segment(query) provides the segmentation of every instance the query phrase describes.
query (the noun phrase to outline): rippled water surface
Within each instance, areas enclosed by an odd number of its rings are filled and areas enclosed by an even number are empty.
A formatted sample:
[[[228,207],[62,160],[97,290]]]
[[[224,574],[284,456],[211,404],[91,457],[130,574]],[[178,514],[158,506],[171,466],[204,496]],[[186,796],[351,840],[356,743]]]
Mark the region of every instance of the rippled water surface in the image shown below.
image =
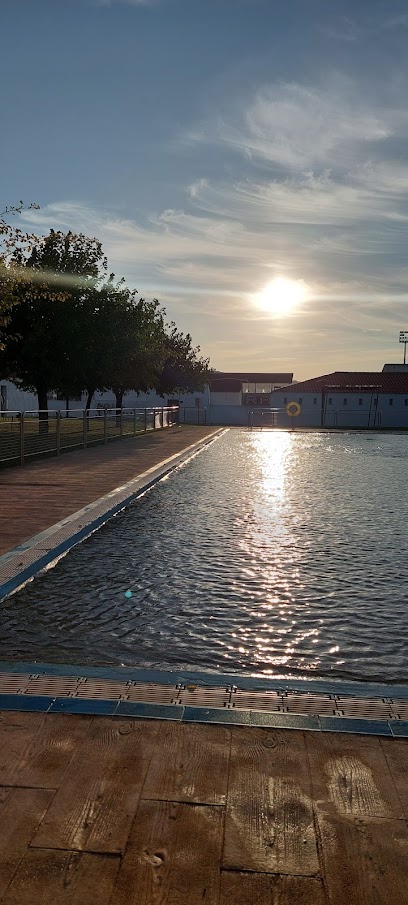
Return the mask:
[[[231,430],[76,548],[55,567],[3,603],[0,657],[58,662],[186,668],[272,675],[309,674],[395,681],[408,679],[408,605],[407,494],[408,435],[251,432]]]

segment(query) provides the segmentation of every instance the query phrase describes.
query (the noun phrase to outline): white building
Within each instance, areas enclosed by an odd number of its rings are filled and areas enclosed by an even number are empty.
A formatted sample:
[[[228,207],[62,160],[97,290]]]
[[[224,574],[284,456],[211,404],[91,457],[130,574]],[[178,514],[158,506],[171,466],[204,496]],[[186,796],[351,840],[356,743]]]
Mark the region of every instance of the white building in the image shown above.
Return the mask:
[[[209,381],[203,392],[181,393],[163,397],[153,392],[137,395],[133,390],[126,394],[123,403],[124,407],[139,408],[180,404],[180,421],[234,425],[247,425],[249,412],[253,409],[270,408],[273,391],[292,382],[293,373],[261,372],[223,372],[213,371]],[[0,411],[28,412],[38,410],[37,394],[23,391],[9,381],[0,381]],[[49,411],[59,411],[80,414],[86,406],[87,397],[84,393],[81,398],[66,400],[50,392],[48,403]],[[102,406],[115,407],[115,395],[111,392],[95,393],[91,405],[92,409]]]
[[[385,365],[382,372],[347,372],[338,371],[297,383],[274,392],[270,404],[278,410],[277,426],[307,427],[398,429],[408,428],[408,368],[401,365]],[[286,412],[291,403],[297,404],[298,414],[292,416]]]

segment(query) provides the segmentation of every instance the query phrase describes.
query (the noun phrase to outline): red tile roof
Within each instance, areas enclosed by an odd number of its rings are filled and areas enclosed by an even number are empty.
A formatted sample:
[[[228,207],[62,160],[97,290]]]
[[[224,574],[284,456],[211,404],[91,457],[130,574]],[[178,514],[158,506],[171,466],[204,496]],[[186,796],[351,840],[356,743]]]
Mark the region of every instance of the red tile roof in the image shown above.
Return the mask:
[[[372,393],[403,394],[408,396],[408,372],[355,372],[337,371],[293,384],[285,389],[297,395],[301,392],[315,392],[319,393],[324,391],[332,393]]]
[[[261,383],[290,384],[293,378],[293,373],[261,372],[227,372],[213,371],[209,379],[210,385],[215,380],[235,379],[241,382]]]

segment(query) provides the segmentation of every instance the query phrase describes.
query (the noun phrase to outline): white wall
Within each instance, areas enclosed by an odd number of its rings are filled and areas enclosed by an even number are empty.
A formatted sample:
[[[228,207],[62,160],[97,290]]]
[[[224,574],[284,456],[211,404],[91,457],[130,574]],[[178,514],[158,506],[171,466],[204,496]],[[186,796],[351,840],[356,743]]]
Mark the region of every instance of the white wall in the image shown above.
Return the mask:
[[[207,410],[207,423],[212,425],[241,426],[248,426],[248,407],[235,405],[210,405]]]
[[[211,394],[210,404],[213,406],[241,406],[242,402],[242,395],[241,391],[237,392],[218,392],[213,391]]]
[[[124,396],[124,406],[141,408],[157,406],[158,407],[167,406],[168,399],[176,398],[187,408],[196,408],[196,400],[199,399],[201,409],[209,404],[209,391],[207,387],[203,392],[196,392],[191,394],[169,393],[163,397],[154,392],[145,393],[138,395],[132,390]],[[6,387],[7,405],[7,411],[36,411],[38,407],[37,394],[22,390],[8,380],[0,380],[0,386]],[[91,405],[93,409],[99,404],[115,406],[115,395],[110,391],[102,393],[95,393]],[[64,399],[48,399],[48,411],[66,411],[66,403]],[[70,399],[69,406],[70,411],[84,409],[88,397],[84,393],[80,400]]]
[[[275,391],[271,396],[270,402],[272,408],[280,410],[277,416],[278,424],[283,427],[319,427],[321,424],[321,393],[304,393],[286,390]],[[299,416],[291,416],[286,413],[286,406],[293,402],[297,402],[300,406],[301,410]]]

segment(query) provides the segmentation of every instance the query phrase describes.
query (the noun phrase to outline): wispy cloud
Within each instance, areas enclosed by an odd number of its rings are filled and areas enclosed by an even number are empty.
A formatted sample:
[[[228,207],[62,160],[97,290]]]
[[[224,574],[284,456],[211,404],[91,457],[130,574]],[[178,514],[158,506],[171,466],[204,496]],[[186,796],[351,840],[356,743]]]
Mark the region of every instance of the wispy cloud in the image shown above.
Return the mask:
[[[380,102],[377,107],[362,94],[358,96],[355,83],[349,78],[334,73],[324,87],[294,83],[275,84],[261,88],[249,102],[244,110],[238,110],[233,117],[218,117],[191,133],[192,142],[217,142],[243,153],[249,159],[257,158],[285,168],[302,169],[318,166],[348,165],[355,160],[364,160],[370,152],[370,146],[384,141],[402,127],[405,135],[408,131],[408,114],[405,104],[396,109]]]
[[[325,37],[337,41],[349,43],[353,43],[366,38],[371,38],[376,35],[381,35],[383,32],[392,31],[396,29],[404,29],[408,27],[408,13],[400,13],[384,15],[385,4],[381,14],[373,15],[359,15],[354,18],[345,16],[333,17],[329,24],[324,24],[321,30]]]
[[[25,219],[38,229],[58,228],[79,230],[102,239],[111,267],[145,295],[157,295],[186,330],[195,322],[204,351],[213,356],[213,364],[234,367],[250,365],[250,349],[256,347],[258,367],[287,367],[288,343],[293,360],[301,353],[304,363],[303,376],[314,373],[317,351],[326,346],[318,368],[346,367],[362,365],[361,340],[363,333],[375,337],[371,346],[379,361],[367,358],[369,367],[381,366],[391,340],[382,338],[385,330],[396,333],[404,319],[408,301],[408,266],[405,262],[408,215],[408,165],[400,145],[408,139],[408,115],[402,103],[388,104],[378,93],[370,98],[348,79],[336,75],[327,79],[326,86],[290,84],[264,86],[242,109],[195,130],[192,147],[196,149],[198,169],[207,143],[241,154],[243,174],[237,179],[199,175],[186,187],[183,206],[152,212],[141,222],[79,203],[56,203],[41,210],[25,212]],[[310,288],[310,300],[288,321],[272,322],[251,303],[252,295],[277,274],[305,280]],[[342,351],[348,347],[347,363]]]

